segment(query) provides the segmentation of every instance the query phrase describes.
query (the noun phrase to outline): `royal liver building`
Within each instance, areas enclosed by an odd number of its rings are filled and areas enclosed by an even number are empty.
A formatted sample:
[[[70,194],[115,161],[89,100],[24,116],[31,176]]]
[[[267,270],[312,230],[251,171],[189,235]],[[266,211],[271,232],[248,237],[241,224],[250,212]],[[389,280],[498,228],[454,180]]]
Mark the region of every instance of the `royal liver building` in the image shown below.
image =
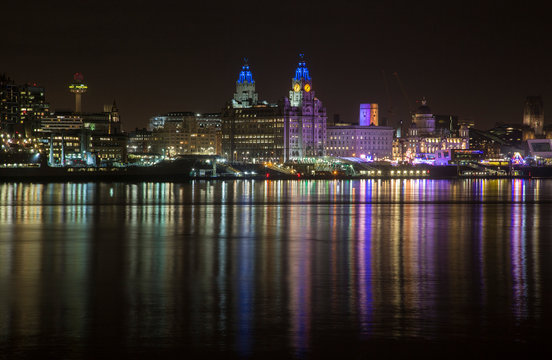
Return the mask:
[[[322,103],[315,95],[310,74],[303,56],[304,55],[300,55],[300,60],[292,81],[289,97],[284,99],[284,156],[286,161],[300,158],[321,156],[325,156],[326,128],[327,117],[326,110]]]

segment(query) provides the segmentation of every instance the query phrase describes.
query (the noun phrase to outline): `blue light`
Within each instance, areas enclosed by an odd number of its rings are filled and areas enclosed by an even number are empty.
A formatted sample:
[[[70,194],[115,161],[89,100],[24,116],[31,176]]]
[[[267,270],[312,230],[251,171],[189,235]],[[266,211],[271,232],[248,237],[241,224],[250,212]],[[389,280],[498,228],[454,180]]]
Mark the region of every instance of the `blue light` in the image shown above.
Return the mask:
[[[252,72],[249,70],[249,66],[247,63],[247,61],[245,61],[245,63],[242,67],[242,71],[240,72],[239,77],[237,82],[240,83],[244,83],[244,82],[253,84],[254,82],[254,80],[252,76]]]
[[[309,82],[311,81],[311,77],[310,77],[308,68],[306,67],[306,63],[304,60],[304,54],[300,54],[301,59],[298,64],[295,75],[294,79],[295,81],[299,81],[302,79]]]

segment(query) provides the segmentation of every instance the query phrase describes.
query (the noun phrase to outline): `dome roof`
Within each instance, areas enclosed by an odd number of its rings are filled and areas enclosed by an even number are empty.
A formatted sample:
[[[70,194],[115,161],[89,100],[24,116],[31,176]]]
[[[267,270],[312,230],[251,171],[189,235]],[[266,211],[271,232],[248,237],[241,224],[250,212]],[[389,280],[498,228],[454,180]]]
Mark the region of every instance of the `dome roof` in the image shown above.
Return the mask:
[[[422,105],[417,108],[416,113],[417,114],[431,114],[431,110],[430,109],[428,105],[427,107],[427,101],[424,97],[421,101],[421,103]]]

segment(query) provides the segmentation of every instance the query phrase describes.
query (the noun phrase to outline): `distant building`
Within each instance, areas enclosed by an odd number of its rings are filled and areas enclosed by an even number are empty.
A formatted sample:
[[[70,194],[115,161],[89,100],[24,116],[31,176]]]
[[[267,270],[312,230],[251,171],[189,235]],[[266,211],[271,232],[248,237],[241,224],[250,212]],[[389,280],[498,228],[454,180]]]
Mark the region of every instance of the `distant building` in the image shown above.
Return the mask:
[[[393,146],[393,159],[400,161],[413,161],[416,159],[427,159],[434,158],[437,151],[441,150],[464,149],[469,149],[469,131],[467,126],[461,124],[456,130],[452,127],[445,129],[436,127],[436,118],[427,104],[427,100],[423,99],[420,106],[412,116],[412,123],[409,130],[408,136],[395,139]]]
[[[127,162],[127,136],[122,133],[119,111],[115,102],[111,105],[104,105],[104,112],[94,113],[56,112],[41,119],[39,125],[34,131],[34,135],[42,145],[43,151],[47,153],[51,165],[97,165],[123,163]]]
[[[45,100],[45,90],[34,83],[22,85],[16,85],[14,81],[4,75],[0,75],[0,131],[12,134],[18,133],[28,137],[32,136],[33,129],[39,126],[40,120],[49,113],[49,105]]]
[[[152,131],[151,145],[150,151],[167,156],[173,156],[189,154],[201,154],[205,155],[220,154],[221,148],[221,125],[220,114],[216,113],[206,114],[200,114],[192,112],[174,112],[164,115],[160,115],[153,117],[150,121],[150,127]]]
[[[435,121],[435,130],[445,134],[449,134],[457,132],[460,128],[459,120],[458,116],[452,115],[434,115]]]
[[[410,136],[422,136],[427,135],[434,134],[435,130],[435,118],[430,109],[427,105],[425,98],[421,102],[422,104],[412,116],[412,122],[409,133]]]
[[[523,116],[524,134],[523,136],[524,140],[536,138],[543,136],[544,117],[543,102],[542,97],[538,96],[528,96],[525,102]]]
[[[326,134],[327,138],[326,152],[328,156],[343,157],[354,157],[378,159],[391,158],[392,154],[393,138],[394,131],[392,127],[352,125],[337,125],[335,126],[328,126]]]
[[[18,123],[20,114],[19,105],[20,105],[19,94],[19,87],[15,84],[13,80],[8,77],[3,73],[0,77],[0,130],[8,133],[13,134],[14,130],[14,126]]]
[[[136,128],[135,130],[128,133],[128,144],[127,148],[129,154],[142,154],[151,153],[152,151],[153,132],[146,129],[140,129]]]

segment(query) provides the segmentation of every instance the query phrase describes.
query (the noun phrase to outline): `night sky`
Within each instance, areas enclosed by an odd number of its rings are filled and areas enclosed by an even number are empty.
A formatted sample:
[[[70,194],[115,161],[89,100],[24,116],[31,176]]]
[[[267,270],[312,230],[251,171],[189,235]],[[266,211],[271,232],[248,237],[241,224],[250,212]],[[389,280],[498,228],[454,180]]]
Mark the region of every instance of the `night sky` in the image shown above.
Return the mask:
[[[397,71],[412,102],[424,96],[435,114],[454,114],[474,120],[478,128],[487,129],[499,121],[520,123],[524,100],[527,95],[543,95],[545,110],[552,104],[551,76],[552,60],[552,28],[548,23],[551,6],[539,7],[528,1],[506,6],[503,1],[456,1],[452,3],[419,1],[341,1],[329,6],[319,1],[304,0],[291,2],[278,1],[226,2],[222,5],[214,1],[180,2],[150,1],[146,2],[84,1],[12,1],[2,4],[2,38],[0,50],[0,73],[4,72],[19,83],[36,82],[45,87],[48,102],[57,110],[73,108],[73,100],[66,87],[74,72],[82,72],[90,88],[83,100],[84,111],[101,111],[103,105],[116,100],[120,109],[124,128],[145,127],[151,115],[176,111],[217,112],[232,96],[243,57],[248,57],[260,97],[272,102],[288,95],[299,52],[304,52],[313,80],[313,89],[326,106],[329,118],[339,112],[343,121],[357,121],[359,103],[376,102],[380,104],[380,116],[385,116],[391,104],[397,120],[409,116],[406,102],[392,73]],[[386,94],[382,71],[387,73],[391,102]]]

